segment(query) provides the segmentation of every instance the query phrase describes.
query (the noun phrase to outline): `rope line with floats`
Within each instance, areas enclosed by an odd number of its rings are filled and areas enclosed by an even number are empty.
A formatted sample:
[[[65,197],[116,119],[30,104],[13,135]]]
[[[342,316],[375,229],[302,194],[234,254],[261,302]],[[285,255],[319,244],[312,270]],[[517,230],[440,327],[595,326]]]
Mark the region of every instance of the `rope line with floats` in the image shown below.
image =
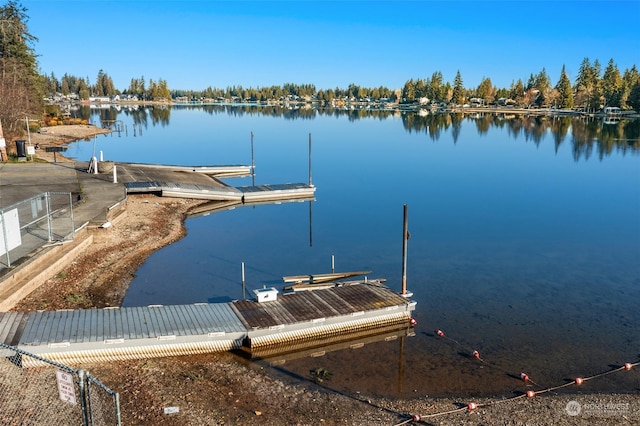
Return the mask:
[[[573,380],[559,385],[536,390],[531,389],[521,394],[508,398],[490,401],[485,403],[471,402],[458,408],[450,410],[427,414],[415,414],[406,420],[396,424],[395,426],[401,426],[410,423],[417,423],[426,419],[430,419],[462,412],[472,412],[482,407],[488,407],[502,403],[516,400],[532,398],[538,395],[554,391],[571,386],[579,386],[590,380],[598,378],[622,371],[629,371],[634,367],[640,365],[640,361],[631,363],[627,362],[622,366],[587,377],[578,377]],[[435,335],[440,338],[448,340],[464,348],[464,346],[457,341],[449,337],[441,329],[435,329]],[[527,373],[521,372],[518,377],[525,383],[533,385],[537,387],[542,387],[532,380]],[[473,358],[481,362],[486,362],[481,358],[477,349],[470,352]]]

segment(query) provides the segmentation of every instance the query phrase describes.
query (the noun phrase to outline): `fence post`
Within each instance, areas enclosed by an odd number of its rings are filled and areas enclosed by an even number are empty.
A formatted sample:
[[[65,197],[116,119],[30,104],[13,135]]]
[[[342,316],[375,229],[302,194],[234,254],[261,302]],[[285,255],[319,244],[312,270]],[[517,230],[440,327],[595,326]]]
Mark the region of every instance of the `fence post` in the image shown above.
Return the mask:
[[[119,393],[117,392],[115,392],[114,398],[116,413],[117,426],[121,426],[121,417],[120,404]]]
[[[85,389],[86,376],[84,370],[78,370],[79,384],[79,388],[81,407],[82,412],[83,426],[88,426],[87,405],[87,397]]]
[[[50,211],[51,213],[50,198],[50,194],[48,191],[46,194],[45,192],[46,207],[48,234],[48,242],[52,242],[52,225]]]
[[[69,192],[69,208],[70,214],[71,234],[71,240],[75,239],[75,228],[73,212],[73,205],[72,194],[73,193]]]

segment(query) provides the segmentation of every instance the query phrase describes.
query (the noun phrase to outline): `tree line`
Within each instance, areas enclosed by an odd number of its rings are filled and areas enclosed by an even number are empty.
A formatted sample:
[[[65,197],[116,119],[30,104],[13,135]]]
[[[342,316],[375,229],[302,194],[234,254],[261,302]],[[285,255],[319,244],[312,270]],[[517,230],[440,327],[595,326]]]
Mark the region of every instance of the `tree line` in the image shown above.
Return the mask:
[[[536,74],[531,73],[525,85],[522,79],[512,82],[509,88],[500,88],[493,85],[490,78],[484,77],[476,88],[465,88],[459,70],[456,75],[453,84],[443,82],[442,73],[438,71],[434,72],[430,78],[410,80],[405,83],[402,92],[403,100],[416,101],[424,98],[437,102],[452,103],[460,105],[473,99],[487,105],[499,103],[511,103],[522,106],[569,108],[578,108],[588,111],[595,111],[607,106],[628,109],[640,110],[640,75],[635,64],[622,74],[612,58],[602,74],[600,62],[596,59],[592,62],[586,57],[581,64],[573,86],[563,64],[557,83],[553,85],[545,68]]]
[[[612,58],[603,72],[599,60],[583,59],[573,85],[563,66],[555,86],[544,68],[536,74],[531,74],[525,83],[521,78],[512,82],[509,88],[495,87],[489,77],[484,77],[477,87],[465,87],[459,69],[453,82],[445,82],[441,71],[434,71],[430,77],[410,79],[399,89],[391,89],[385,86],[367,87],[351,84],[345,88],[318,89],[312,84],[286,83],[280,86],[256,87],[229,86],[223,89],[210,86],[203,90],[172,90],[164,78],[146,80],[144,76],[131,78],[129,86],[121,90],[116,88],[111,77],[101,68],[93,82],[88,78],[65,73],[60,79],[53,74],[39,74],[37,56],[33,45],[38,39],[29,33],[27,9],[14,0],[9,0],[4,6],[0,6],[0,119],[7,135],[19,134],[25,115],[42,113],[45,98],[60,95],[85,101],[91,97],[112,97],[119,95],[143,101],[168,101],[179,98],[195,101],[220,99],[259,102],[286,100],[313,100],[321,102],[370,101],[385,101],[403,103],[440,103],[460,105],[474,101],[486,105],[500,103],[539,107],[578,108],[588,111],[594,111],[606,106],[640,110],[640,76],[636,65],[621,72]]]
[[[260,102],[287,99],[297,99],[333,102],[338,100],[375,101],[384,100],[403,103],[428,102],[462,105],[472,100],[485,105],[501,103],[529,107],[579,108],[586,111],[595,111],[606,106],[640,110],[640,73],[635,65],[621,73],[615,62],[611,58],[603,73],[598,59],[591,62],[588,57],[583,59],[573,86],[563,64],[555,86],[545,68],[535,74],[531,73],[526,83],[521,79],[512,82],[508,88],[495,87],[489,77],[484,77],[477,87],[465,87],[459,70],[452,83],[445,82],[441,71],[434,71],[431,77],[407,80],[401,90],[394,90],[383,86],[370,88],[352,84],[346,88],[316,89],[315,85],[286,83],[282,86],[254,87],[230,86],[223,89],[210,86],[203,90],[170,90],[167,81],[161,78],[157,81],[151,80],[146,85],[144,77],[132,78],[129,87],[121,91],[116,89],[111,78],[102,69],[98,72],[95,85],[88,80],[65,74],[59,82],[53,74],[42,77],[45,83],[44,90],[50,95],[57,93],[64,95],[75,94],[81,99],[87,99],[91,96],[133,95],[140,100],[164,100],[184,98],[190,101],[215,100],[221,99]]]

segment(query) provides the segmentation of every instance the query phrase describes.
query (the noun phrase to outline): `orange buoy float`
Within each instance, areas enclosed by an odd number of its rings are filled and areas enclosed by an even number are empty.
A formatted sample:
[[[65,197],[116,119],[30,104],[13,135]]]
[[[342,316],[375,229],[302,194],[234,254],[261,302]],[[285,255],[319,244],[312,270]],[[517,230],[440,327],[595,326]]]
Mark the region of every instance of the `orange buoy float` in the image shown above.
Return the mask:
[[[415,327],[417,325],[417,321],[412,317],[411,316],[409,321],[411,326]]]
[[[530,398],[534,397],[536,393],[535,392],[535,391],[530,390],[526,392],[526,396],[529,398]]]
[[[584,381],[584,379],[579,377],[575,379],[575,384],[577,385],[581,385]]]
[[[480,355],[478,351],[476,350],[475,349],[472,353],[472,356],[477,359],[480,359]]]
[[[439,337],[444,337],[445,335],[443,331],[439,329],[435,330],[436,335]]]
[[[415,422],[421,421],[423,417],[421,414],[416,414],[412,416],[412,421]]]
[[[632,364],[630,363],[625,363],[624,365],[624,369],[628,371],[631,370],[632,366]]]
[[[467,409],[470,411],[474,411],[473,410],[477,409],[477,404],[474,402],[472,402],[467,405]]]
[[[522,372],[520,374],[520,378],[525,382],[529,381],[529,377],[526,373]]]

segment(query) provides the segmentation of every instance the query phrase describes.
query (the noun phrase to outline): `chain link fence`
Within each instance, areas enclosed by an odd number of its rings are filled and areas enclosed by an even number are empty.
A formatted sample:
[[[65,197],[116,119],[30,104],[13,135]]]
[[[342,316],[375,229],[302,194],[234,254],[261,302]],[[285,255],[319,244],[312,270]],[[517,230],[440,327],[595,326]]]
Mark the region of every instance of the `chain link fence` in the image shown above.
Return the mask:
[[[56,426],[67,425],[121,425],[118,393],[112,391],[97,379],[83,370],[78,370],[38,356],[0,342],[0,424],[9,426],[48,425]]]
[[[71,193],[46,192],[4,208],[0,210],[0,269],[10,267],[23,257],[46,244],[51,244],[66,240],[73,240],[75,233],[73,220],[72,197]]]

